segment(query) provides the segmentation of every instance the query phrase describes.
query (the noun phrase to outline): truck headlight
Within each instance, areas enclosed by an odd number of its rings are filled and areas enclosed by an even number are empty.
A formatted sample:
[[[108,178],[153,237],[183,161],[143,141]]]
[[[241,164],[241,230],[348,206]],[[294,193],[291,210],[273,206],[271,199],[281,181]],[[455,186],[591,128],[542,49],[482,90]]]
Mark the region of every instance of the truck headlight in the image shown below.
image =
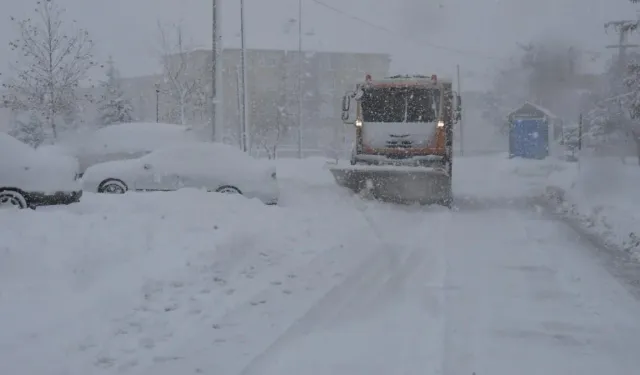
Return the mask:
[[[359,119],[355,121],[355,126],[358,127],[362,127],[363,123],[362,120]]]
[[[444,122],[442,121],[438,121],[437,126],[439,128],[443,128],[444,126]]]

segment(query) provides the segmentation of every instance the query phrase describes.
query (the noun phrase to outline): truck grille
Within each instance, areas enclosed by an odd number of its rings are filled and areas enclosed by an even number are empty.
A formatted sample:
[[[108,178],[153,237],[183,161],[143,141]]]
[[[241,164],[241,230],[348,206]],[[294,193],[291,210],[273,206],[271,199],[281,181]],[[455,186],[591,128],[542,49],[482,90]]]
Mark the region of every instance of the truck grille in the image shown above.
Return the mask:
[[[397,140],[393,140],[391,141],[387,141],[386,143],[387,147],[392,148],[412,148],[413,146],[413,142],[408,140],[403,140],[399,141]]]

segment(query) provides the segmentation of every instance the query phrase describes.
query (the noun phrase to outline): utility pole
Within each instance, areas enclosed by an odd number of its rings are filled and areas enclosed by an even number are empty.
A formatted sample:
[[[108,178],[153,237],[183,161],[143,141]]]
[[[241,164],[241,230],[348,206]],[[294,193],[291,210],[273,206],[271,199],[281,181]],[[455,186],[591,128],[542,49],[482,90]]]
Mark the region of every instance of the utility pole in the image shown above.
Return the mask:
[[[626,50],[630,48],[637,48],[638,44],[631,44],[627,43],[628,35],[637,29],[639,22],[638,20],[633,21],[629,20],[621,20],[619,21],[612,21],[605,24],[605,29],[614,28],[619,35],[618,44],[605,46],[609,49],[614,48],[618,48],[618,67],[615,73],[614,96],[619,98],[624,92],[624,79],[627,68]],[[621,112],[623,112],[623,101],[618,98],[617,104]],[[624,121],[628,123],[622,125],[627,129],[629,126],[628,121]]]
[[[297,101],[298,109],[297,113],[298,121],[297,133],[298,153],[298,158],[301,159],[302,157],[302,100],[303,96],[302,85],[302,63],[303,59],[302,52],[302,0],[298,0],[298,75],[297,79],[298,89],[298,103]]]
[[[159,121],[159,95],[160,91],[159,87],[159,83],[155,83],[155,87],[156,101],[156,123],[160,122]]]
[[[463,116],[461,116],[460,119],[459,123],[460,131],[460,155],[463,156],[464,143],[463,122]],[[457,91],[459,96],[461,96],[461,92],[460,73],[460,65],[457,65]],[[458,103],[455,104],[458,105]]]
[[[211,112],[210,116],[211,136],[212,143],[216,141],[218,136],[216,129],[217,125],[222,125],[223,120],[222,109],[218,97],[222,88],[221,81],[222,74],[220,53],[221,49],[220,20],[220,12],[218,12],[218,0],[212,0],[212,34],[211,87]]]
[[[242,97],[243,93],[242,88],[241,67],[239,63],[236,67],[236,72],[237,104],[238,124],[237,131],[237,135],[238,145],[241,150],[244,150],[243,145],[242,129],[243,117],[243,109],[242,104],[243,102]]]
[[[244,0],[240,0],[240,17],[241,39],[241,74],[242,96],[241,132],[242,140],[242,150],[247,153],[248,147],[247,134],[249,129],[247,112],[248,114],[247,100],[246,63],[245,25],[244,8]]]

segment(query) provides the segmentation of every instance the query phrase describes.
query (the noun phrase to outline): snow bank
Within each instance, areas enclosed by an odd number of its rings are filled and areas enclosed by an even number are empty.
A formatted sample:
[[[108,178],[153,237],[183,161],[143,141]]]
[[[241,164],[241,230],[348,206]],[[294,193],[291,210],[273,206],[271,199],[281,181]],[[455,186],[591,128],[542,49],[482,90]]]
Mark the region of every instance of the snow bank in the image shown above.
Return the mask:
[[[572,163],[563,176],[555,176],[549,181],[550,187],[549,191],[557,204],[557,210],[566,215],[581,222],[585,229],[594,234],[598,235],[605,243],[628,252],[640,261],[640,205],[638,201],[638,188],[640,184],[640,169],[635,161],[628,161],[625,166],[619,158],[596,158],[582,157],[579,163]]]
[[[52,149],[58,149],[58,152],[73,156],[79,160],[80,168],[83,173],[90,166],[103,162],[115,160],[122,160],[138,158],[154,150],[174,146],[206,141],[198,132],[186,126],[160,123],[127,123],[123,124],[112,125],[96,130],[90,130],[78,132],[61,139]]]
[[[183,188],[177,192],[131,193],[117,196],[86,193],[80,203],[64,207],[53,207],[0,214],[0,349],[0,374],[45,374],[55,373],[86,374],[102,370],[123,372],[163,361],[157,353],[172,352],[174,347],[189,343],[195,335],[212,328],[217,319],[238,304],[248,303],[261,291],[279,287],[282,280],[297,273],[317,256],[328,250],[338,251],[352,240],[353,228],[366,227],[364,220],[348,210],[330,220],[315,210],[266,206],[261,202],[237,196],[207,193]],[[38,353],[38,361],[33,361],[33,353]]]
[[[453,187],[456,198],[500,199],[507,200],[528,197],[533,197],[541,195],[547,185],[547,181],[552,175],[560,173],[564,170],[565,164],[558,160],[550,158],[543,160],[535,160],[515,158],[509,159],[507,153],[502,154],[454,158],[454,174]]]
[[[549,184],[549,179],[553,177],[555,182],[563,179],[565,169],[570,168],[570,164],[557,159],[534,160],[515,158],[509,159],[507,153],[495,153],[486,155],[468,156],[459,156],[454,158],[454,170],[453,185],[454,193],[457,198],[465,198],[499,200],[509,200],[541,196]],[[317,186],[325,186],[336,185],[329,168],[336,165],[335,160],[323,158],[309,158],[307,159],[277,159],[277,168],[279,178],[304,180]],[[357,168],[362,166],[351,166],[348,161],[340,160],[337,165],[342,168]],[[380,166],[371,166],[372,169],[385,169],[398,167]],[[410,170],[416,167],[399,167]],[[318,169],[323,169],[323,173],[318,173]]]

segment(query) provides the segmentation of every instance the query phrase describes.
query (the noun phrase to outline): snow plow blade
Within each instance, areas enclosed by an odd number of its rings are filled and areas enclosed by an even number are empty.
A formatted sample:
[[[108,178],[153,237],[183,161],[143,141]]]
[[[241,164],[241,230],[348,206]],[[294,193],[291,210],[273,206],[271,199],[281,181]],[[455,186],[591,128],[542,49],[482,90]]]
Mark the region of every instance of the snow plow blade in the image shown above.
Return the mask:
[[[383,201],[397,203],[441,204],[449,207],[452,201],[451,178],[444,170],[432,168],[419,167],[369,166],[328,166],[338,185],[349,189],[356,193],[370,194],[373,198]]]

